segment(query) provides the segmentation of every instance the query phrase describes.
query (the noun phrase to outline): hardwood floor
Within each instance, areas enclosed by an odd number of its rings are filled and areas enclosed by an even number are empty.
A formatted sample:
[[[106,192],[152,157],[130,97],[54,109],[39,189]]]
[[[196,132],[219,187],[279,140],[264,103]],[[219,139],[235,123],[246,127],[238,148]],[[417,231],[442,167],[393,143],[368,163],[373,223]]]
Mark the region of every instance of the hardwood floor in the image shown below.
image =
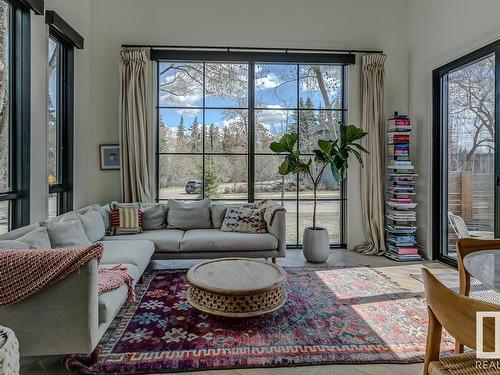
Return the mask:
[[[420,375],[422,371],[422,364],[402,365],[372,364],[374,365],[334,365],[287,368],[275,368],[204,371],[200,372],[185,372],[186,375],[278,375],[310,375],[390,375]],[[428,261],[407,263],[398,263],[383,257],[367,256],[351,251],[336,249],[331,251],[327,264],[334,266],[345,266],[368,265],[382,272],[403,287],[417,293],[424,293],[423,284],[408,275],[419,273],[421,268],[426,267],[434,273],[451,272],[457,272],[442,263]],[[47,357],[45,358],[27,358],[22,361],[22,374],[37,375],[66,375],[70,373],[61,366],[61,357]],[[180,260],[176,261],[152,261],[149,267],[154,269],[177,268],[188,268],[200,262],[199,260]],[[278,264],[289,267],[302,266],[307,264],[300,250],[288,250],[286,259],[278,259]]]

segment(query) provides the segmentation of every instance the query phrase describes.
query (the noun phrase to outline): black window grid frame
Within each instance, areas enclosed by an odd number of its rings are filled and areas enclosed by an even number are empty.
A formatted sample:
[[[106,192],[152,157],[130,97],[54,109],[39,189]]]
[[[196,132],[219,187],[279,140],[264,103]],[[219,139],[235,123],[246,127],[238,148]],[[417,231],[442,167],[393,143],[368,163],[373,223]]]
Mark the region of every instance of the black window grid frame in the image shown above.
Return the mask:
[[[18,0],[5,1],[10,4],[9,21],[9,89],[9,182],[10,190],[0,193],[0,202],[8,201],[9,231],[29,224],[30,220],[30,86],[30,46],[31,38],[30,11],[28,7]]]
[[[448,220],[447,216],[448,208],[448,188],[447,184],[448,172],[448,147],[447,100],[447,80],[448,74],[456,70],[467,66],[491,55],[495,55],[495,121],[494,194],[494,238],[500,238],[500,132],[498,128],[500,124],[500,39],[454,60],[432,71],[432,109],[433,135],[432,158],[432,231],[431,238],[433,251],[431,255],[433,260],[436,259],[456,268],[458,259],[448,256]]]
[[[347,81],[348,71],[347,64],[331,63],[303,63],[242,61],[224,61],[203,59],[186,61],[185,59],[173,59],[158,59],[156,73],[156,147],[155,158],[156,202],[164,202],[170,199],[160,199],[159,178],[159,158],[163,155],[195,156],[202,157],[202,180],[205,176],[205,164],[206,156],[246,156],[248,165],[247,188],[247,199],[233,198],[211,198],[211,201],[236,202],[245,201],[249,203],[255,202],[255,175],[254,156],[262,156],[279,157],[280,154],[255,152],[255,111],[277,110],[275,108],[255,107],[255,65],[259,64],[274,65],[297,65],[296,107],[286,108],[279,107],[279,111],[297,111],[297,130],[298,137],[297,145],[300,145],[300,111],[328,111],[341,113],[341,123],[347,123],[348,110],[347,105]],[[205,106],[206,93],[205,88],[205,63],[239,63],[248,65],[248,107],[225,107]],[[203,64],[202,99],[202,106],[170,106],[160,105],[158,96],[160,91],[160,63],[167,62],[190,62]],[[211,152],[205,152],[205,110],[248,110],[247,153]],[[159,122],[161,109],[173,110],[178,109],[189,109],[202,111],[202,152],[160,152],[160,145]],[[342,108],[300,108],[300,65],[337,65],[342,67],[341,78],[341,86],[342,90],[341,101]],[[340,184],[340,198],[317,198],[317,202],[340,202],[340,243],[330,243],[330,248],[346,248],[346,231],[347,179]],[[314,198],[300,198],[300,176],[296,173],[296,198],[277,198],[275,201],[296,202],[296,243],[287,243],[287,249],[302,249],[300,227],[300,202],[313,202]],[[201,189],[202,198],[185,198],[184,201],[198,201],[205,198],[205,191]],[[303,156],[315,156],[311,153],[304,153]]]
[[[57,198],[57,213],[58,215],[71,211],[73,207],[74,157],[74,46],[67,42],[66,38],[54,27],[49,26],[49,37],[57,43],[57,96],[56,100],[57,104],[56,111],[56,157],[57,183],[48,187],[49,194],[55,194]]]

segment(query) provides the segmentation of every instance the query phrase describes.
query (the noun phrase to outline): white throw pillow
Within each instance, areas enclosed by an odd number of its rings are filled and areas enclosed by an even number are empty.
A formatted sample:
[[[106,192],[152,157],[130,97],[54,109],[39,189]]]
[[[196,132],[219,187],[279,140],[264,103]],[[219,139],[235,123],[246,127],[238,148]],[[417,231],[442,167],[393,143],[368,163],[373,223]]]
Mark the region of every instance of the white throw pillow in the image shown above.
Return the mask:
[[[42,227],[46,227],[51,246],[53,248],[81,248],[86,247],[92,244],[87,237],[82,223],[78,220],[66,221],[61,222],[47,221],[41,223]]]
[[[104,221],[102,216],[98,210],[93,207],[83,214],[72,212],[65,214],[61,221],[66,222],[75,220],[79,220],[82,224],[85,231],[87,238],[93,243],[101,240],[105,235],[106,230]]]
[[[29,248],[34,249],[50,249],[51,247],[47,231],[47,229],[43,227],[40,227],[16,239],[16,241],[26,244]]]

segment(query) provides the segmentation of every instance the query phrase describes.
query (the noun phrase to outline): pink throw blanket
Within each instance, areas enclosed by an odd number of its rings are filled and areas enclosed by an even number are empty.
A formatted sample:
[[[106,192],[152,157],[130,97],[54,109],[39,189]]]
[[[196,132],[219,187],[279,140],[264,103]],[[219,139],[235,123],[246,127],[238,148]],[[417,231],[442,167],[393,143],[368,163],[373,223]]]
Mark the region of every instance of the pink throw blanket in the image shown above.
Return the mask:
[[[129,275],[127,271],[127,267],[122,265],[112,266],[106,266],[104,265],[99,267],[99,275],[98,286],[99,294],[118,288],[123,284],[126,283],[128,287],[128,302],[135,302],[135,297],[136,297],[133,284],[133,278]]]
[[[103,251],[103,244],[97,243],[86,248],[19,250],[0,250],[0,306],[17,303],[57,283],[95,258],[100,261]],[[126,267],[118,266],[99,271],[99,293],[114,289],[126,282],[129,288],[129,298],[134,299],[132,279],[126,272]]]

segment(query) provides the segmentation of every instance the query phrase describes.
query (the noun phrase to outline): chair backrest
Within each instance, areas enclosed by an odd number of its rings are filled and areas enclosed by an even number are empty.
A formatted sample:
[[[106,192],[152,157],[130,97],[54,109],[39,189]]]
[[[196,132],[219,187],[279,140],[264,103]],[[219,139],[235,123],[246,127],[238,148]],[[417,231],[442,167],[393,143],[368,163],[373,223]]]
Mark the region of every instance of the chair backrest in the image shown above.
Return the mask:
[[[500,239],[482,239],[465,238],[457,240],[457,244],[458,260],[463,261],[463,258],[469,254],[479,251],[486,250],[496,250],[500,249]]]
[[[476,349],[476,312],[500,312],[500,306],[470,298],[456,293],[446,287],[436,279],[428,269],[422,269],[424,281],[427,304],[430,309],[440,324],[458,341],[468,347]],[[495,323],[494,319],[485,319],[483,322],[483,350],[488,351],[495,351]]]
[[[461,216],[455,215],[450,211],[448,213],[448,218],[451,226],[458,238],[469,238],[471,237],[465,222]]]

